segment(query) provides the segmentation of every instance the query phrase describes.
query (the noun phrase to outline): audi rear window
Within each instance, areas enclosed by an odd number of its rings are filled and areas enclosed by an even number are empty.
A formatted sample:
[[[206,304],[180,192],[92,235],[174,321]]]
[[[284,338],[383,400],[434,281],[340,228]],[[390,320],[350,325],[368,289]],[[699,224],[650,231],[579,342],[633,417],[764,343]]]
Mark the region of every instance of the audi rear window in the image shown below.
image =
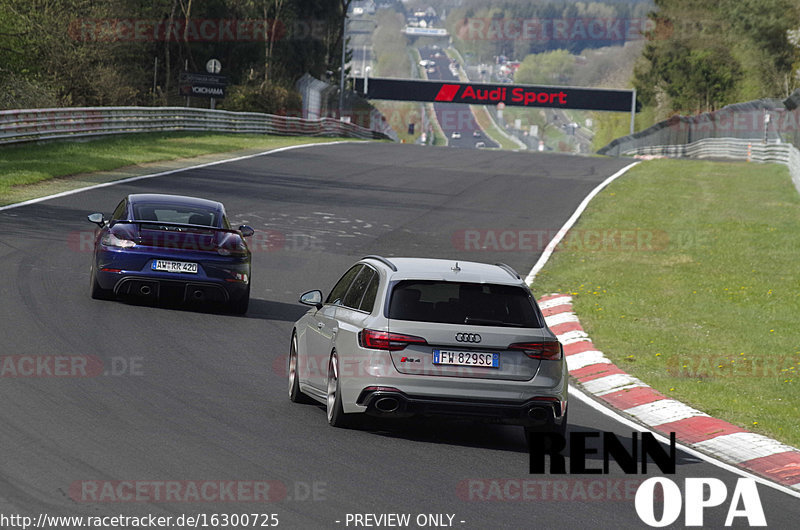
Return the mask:
[[[505,285],[419,280],[407,280],[396,283],[392,291],[389,304],[388,319],[456,324],[535,328],[543,327],[528,291],[520,287]]]

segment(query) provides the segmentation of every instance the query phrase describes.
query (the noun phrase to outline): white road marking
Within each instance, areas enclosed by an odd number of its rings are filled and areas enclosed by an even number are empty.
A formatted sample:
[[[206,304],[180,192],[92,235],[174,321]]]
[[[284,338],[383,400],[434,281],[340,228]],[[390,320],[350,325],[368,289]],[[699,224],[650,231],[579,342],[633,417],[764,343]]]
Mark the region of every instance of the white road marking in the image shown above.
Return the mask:
[[[62,197],[90,190],[152,178],[169,175],[186,171],[214,166],[216,165],[248,159],[272,154],[285,151],[303,148],[334,145],[349,143],[369,143],[364,141],[344,140],[340,141],[319,143],[299,144],[277,148],[258,153],[221,160],[155,173],[126,178],[79,188],[0,207],[0,211],[3,211]]]

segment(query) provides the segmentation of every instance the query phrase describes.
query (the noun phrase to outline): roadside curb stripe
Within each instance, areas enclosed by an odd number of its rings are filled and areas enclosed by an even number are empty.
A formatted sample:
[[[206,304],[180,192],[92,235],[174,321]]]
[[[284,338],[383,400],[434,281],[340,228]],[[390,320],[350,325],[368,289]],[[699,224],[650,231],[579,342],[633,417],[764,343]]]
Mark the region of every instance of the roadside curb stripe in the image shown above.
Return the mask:
[[[563,346],[564,344],[564,354],[567,356],[575,355],[584,352],[593,350],[597,351],[594,345],[590,340],[585,340],[583,341],[566,344],[562,341]]]
[[[619,375],[628,376],[622,370],[612,363],[599,363],[587,366],[570,373],[583,384],[593,380],[606,380],[615,375]]]
[[[755,459],[766,457],[796,449],[762,435],[750,432],[740,432],[720,436],[696,443],[695,446],[712,454],[718,454],[732,462],[740,463]]]
[[[762,474],[774,476],[780,482],[800,490],[800,458],[800,454],[795,451],[788,451],[766,457],[753,459],[746,462],[747,467]]]
[[[605,356],[594,344],[581,326],[578,317],[572,310],[572,298],[566,295],[552,294],[541,298],[540,307],[545,307],[547,324],[563,344],[569,371],[581,389],[614,409],[622,415],[661,433],[674,432],[677,441],[716,459],[754,473],[796,491],[800,491],[800,453],[798,449],[716,418],[657,392],[642,381],[626,373]]]
[[[596,364],[608,364],[612,362],[604,356],[601,351],[593,350],[589,350],[572,355],[566,357],[568,367],[570,372],[588,366]]]
[[[563,305],[568,307],[572,307],[570,305],[572,300],[572,296],[562,295],[554,295],[556,296],[542,297],[539,303],[540,309],[544,310],[549,309]]]
[[[568,331],[558,336],[564,346],[571,345],[575,343],[582,342],[588,342],[588,335],[584,331],[580,330],[574,330],[572,331]]]
[[[656,426],[668,423],[672,423],[687,419],[696,416],[708,416],[708,415],[673,399],[664,399],[640,405],[624,410],[625,413],[650,426]]]
[[[683,420],[667,423],[657,426],[657,429],[662,432],[675,432],[676,436],[689,443],[696,443],[727,434],[747,431],[728,422],[707,416],[696,416]]]
[[[548,317],[568,310],[570,306],[565,303],[560,305],[548,307],[540,307],[544,316]]]
[[[566,323],[578,323],[578,317],[574,313],[565,311],[560,313],[544,317],[547,324],[551,329],[556,326]]]
[[[604,395],[603,399],[616,408],[622,410],[649,403],[659,400],[666,399],[666,396],[655,391],[651,388],[646,386],[640,386],[621,389]]]
[[[604,394],[618,391],[624,388],[632,388],[635,386],[644,386],[643,382],[627,374],[621,373],[581,383],[581,386],[590,393],[600,396]]]

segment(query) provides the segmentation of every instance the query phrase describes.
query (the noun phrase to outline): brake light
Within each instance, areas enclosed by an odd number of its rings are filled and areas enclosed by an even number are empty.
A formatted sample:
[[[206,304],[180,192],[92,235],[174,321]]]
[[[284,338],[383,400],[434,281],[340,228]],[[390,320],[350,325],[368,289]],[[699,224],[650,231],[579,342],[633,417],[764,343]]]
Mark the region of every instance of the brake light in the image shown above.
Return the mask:
[[[243,245],[240,244],[232,248],[220,247],[217,250],[218,254],[222,256],[229,256],[242,257],[247,255],[247,248]]]
[[[101,239],[102,245],[120,248],[131,248],[136,246],[135,242],[131,240],[119,238],[114,234],[108,231]]]
[[[560,360],[563,356],[563,349],[560,341],[543,341],[539,342],[535,342],[515,343],[510,345],[507,349],[522,351],[530,358],[545,360]]]
[[[247,255],[247,247],[241,238],[241,237],[235,234],[231,233],[224,235],[223,239],[218,243],[217,253],[222,256],[229,256],[242,257]]]
[[[410,344],[427,344],[426,340],[420,337],[389,332],[364,329],[359,334],[359,345],[365,348],[392,351],[398,351],[404,349]]]

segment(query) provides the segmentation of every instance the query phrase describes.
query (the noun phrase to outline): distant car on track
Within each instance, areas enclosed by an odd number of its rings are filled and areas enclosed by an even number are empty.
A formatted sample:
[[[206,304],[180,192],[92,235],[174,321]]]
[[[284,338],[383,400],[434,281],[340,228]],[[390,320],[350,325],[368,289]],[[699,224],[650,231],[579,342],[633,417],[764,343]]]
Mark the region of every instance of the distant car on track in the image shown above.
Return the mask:
[[[454,139],[460,139],[461,137],[461,133],[457,131],[453,131],[451,134],[451,138]]]
[[[119,203],[108,221],[101,212],[88,215],[89,221],[98,225],[94,242],[94,251],[90,274],[90,294],[93,299],[106,299],[126,295],[155,300],[169,297],[184,301],[224,303],[232,313],[245,314],[248,308],[251,279],[251,253],[245,239],[255,232],[245,224],[233,230],[221,202],[191,197],[161,194],[130,194]]]
[[[565,431],[567,423],[568,374],[562,346],[547,325],[527,285],[510,266],[448,260],[367,256],[347,270],[325,299],[319,289],[303,293],[299,302],[313,307],[295,323],[291,338],[288,365],[289,398],[295,402],[310,402],[310,397],[326,406],[328,422],[334,426],[346,426],[361,413],[381,417],[450,416],[523,426],[527,434],[538,431]]]

